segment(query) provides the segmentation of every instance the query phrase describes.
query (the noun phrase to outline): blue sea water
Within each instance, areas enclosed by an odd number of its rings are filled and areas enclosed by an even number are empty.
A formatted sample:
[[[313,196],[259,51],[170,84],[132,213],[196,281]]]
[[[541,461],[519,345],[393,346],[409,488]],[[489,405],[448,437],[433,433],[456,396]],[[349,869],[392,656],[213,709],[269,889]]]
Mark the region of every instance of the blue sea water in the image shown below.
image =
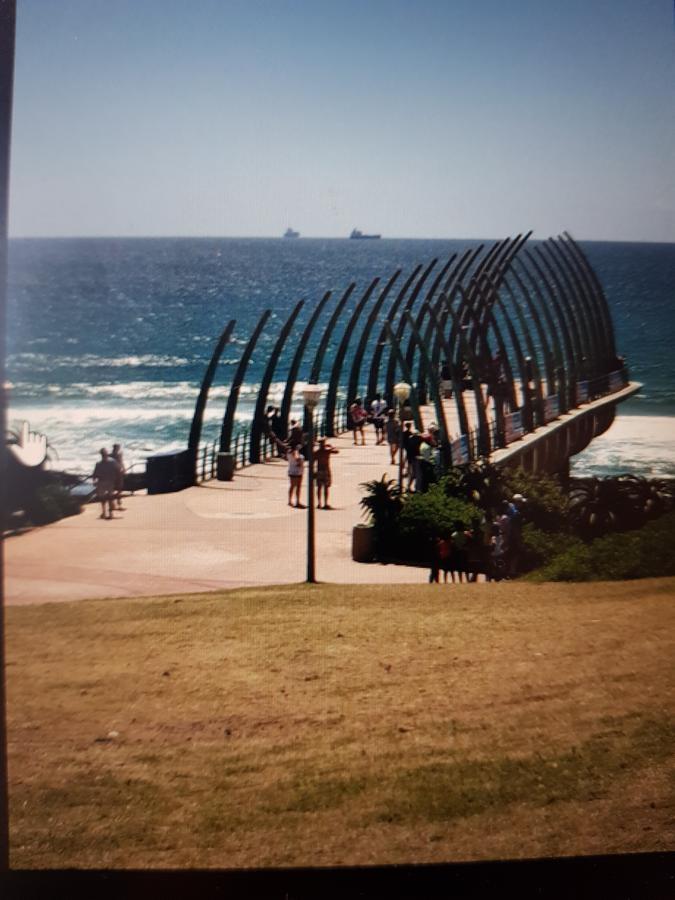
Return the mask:
[[[325,291],[334,290],[333,304],[351,281],[357,282],[352,304],[374,276],[384,281],[399,267],[405,276],[416,265],[438,257],[439,263],[479,241],[415,240],[354,241],[330,239],[175,239],[16,239],[10,240],[7,367],[10,384],[10,423],[25,419],[48,436],[62,468],[90,472],[98,447],[118,441],[124,445],[128,461],[142,462],[149,453],[185,445],[199,385],[219,333],[231,318],[236,318],[235,341],[226,348],[207,410],[205,438],[216,436],[233,372],[245,342],[265,307],[274,312],[249,369],[240,404],[240,416],[250,415],[258,381],[282,323],[296,301],[306,299],[298,330]],[[632,378],[645,384],[638,397],[621,407],[622,437],[619,449],[611,444],[611,431],[575,460],[576,472],[646,471],[675,475],[675,374],[671,360],[675,341],[675,245],[586,242],[582,245],[605,290],[613,315],[619,351],[625,355]],[[650,430],[640,426],[642,416],[650,419]],[[276,397],[284,385],[275,384]]]

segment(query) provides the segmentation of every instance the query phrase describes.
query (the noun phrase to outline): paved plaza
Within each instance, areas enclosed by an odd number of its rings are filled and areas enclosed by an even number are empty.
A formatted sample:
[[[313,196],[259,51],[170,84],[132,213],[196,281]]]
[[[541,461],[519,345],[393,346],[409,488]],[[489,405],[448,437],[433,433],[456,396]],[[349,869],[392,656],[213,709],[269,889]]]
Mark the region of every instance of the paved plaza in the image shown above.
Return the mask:
[[[209,481],[178,493],[148,496],[142,493],[124,499],[125,509],[114,522],[99,519],[100,504],[88,504],[81,514],[5,541],[5,579],[6,603],[21,604],[89,598],[140,596],[304,581],[306,574],[307,511],[288,507],[287,462],[279,460],[238,470],[232,482]],[[330,440],[340,453],[332,457],[333,483],[330,500],[333,510],[316,510],[316,579],[336,583],[426,582],[428,570],[414,567],[355,563],[351,557],[352,528],[362,520],[359,502],[363,494],[360,483],[386,474],[396,479],[398,468],[390,465],[387,445],[375,446],[373,428],[367,428],[367,446],[353,446],[351,432]],[[307,479],[305,474],[302,501],[306,503]]]

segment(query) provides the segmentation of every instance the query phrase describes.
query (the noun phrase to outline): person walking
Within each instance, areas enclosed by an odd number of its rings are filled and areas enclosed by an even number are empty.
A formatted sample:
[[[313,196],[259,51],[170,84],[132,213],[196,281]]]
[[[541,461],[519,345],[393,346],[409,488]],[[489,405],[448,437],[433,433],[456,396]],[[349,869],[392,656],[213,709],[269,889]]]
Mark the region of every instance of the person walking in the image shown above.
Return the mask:
[[[317,505],[319,509],[331,509],[328,500],[329,492],[332,482],[332,476],[330,466],[330,459],[331,455],[339,453],[337,449],[326,442],[326,438],[323,437],[319,440],[317,449],[315,450],[316,468],[316,473]]]
[[[125,470],[121,445],[117,443],[113,445],[111,457],[117,462],[120,471],[117,476],[116,489],[114,497],[114,505],[117,510],[124,511],[125,509],[122,505],[122,494],[124,487],[124,480]]]
[[[109,520],[113,519],[114,499],[117,487],[120,470],[119,464],[112,458],[106,448],[100,448],[101,460],[96,463],[92,476],[96,487],[96,495],[101,505],[101,513],[100,518]]]

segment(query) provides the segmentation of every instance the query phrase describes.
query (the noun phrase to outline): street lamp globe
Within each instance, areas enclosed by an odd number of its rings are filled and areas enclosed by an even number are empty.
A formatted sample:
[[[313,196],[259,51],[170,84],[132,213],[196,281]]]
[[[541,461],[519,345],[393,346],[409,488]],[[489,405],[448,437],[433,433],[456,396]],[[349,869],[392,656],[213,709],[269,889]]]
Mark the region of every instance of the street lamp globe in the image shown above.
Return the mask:
[[[308,409],[313,410],[319,402],[321,395],[321,389],[318,385],[310,384],[303,389],[303,400],[304,404]]]
[[[394,394],[401,405],[407,400],[409,396],[411,391],[411,385],[405,382],[399,382],[394,386],[393,390]]]

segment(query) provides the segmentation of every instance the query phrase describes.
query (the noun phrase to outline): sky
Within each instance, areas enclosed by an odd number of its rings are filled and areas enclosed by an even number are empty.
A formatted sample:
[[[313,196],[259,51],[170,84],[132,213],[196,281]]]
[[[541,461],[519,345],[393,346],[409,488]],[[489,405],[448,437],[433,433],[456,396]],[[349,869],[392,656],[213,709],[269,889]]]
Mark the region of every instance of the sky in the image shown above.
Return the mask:
[[[10,194],[10,236],[278,236],[290,225],[305,236],[344,237],[355,227],[393,237],[494,238],[534,229],[537,238],[568,230],[579,239],[675,241],[675,30],[671,0],[172,0],[18,0]]]

